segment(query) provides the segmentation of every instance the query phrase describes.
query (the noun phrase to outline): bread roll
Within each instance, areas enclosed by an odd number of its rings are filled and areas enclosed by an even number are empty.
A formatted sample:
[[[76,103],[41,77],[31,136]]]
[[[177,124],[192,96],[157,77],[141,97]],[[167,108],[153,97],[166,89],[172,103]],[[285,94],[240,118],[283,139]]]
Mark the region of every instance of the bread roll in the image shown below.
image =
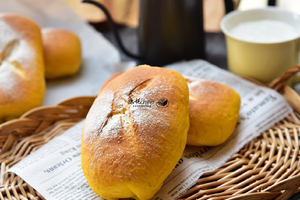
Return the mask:
[[[190,106],[189,111],[190,125],[188,133],[187,142],[188,145],[203,146],[214,146],[219,145],[226,141],[233,132],[235,128],[238,119],[241,100],[239,94],[235,90],[228,86],[217,82],[205,80],[189,77],[185,77],[189,87],[189,102]]]
[[[43,28],[42,31],[43,47],[44,51],[45,67],[45,73],[46,79],[55,79],[59,78],[73,75],[79,71],[82,60],[81,55],[81,45],[79,37],[74,33],[67,30],[51,28]]]
[[[45,93],[44,67],[42,43],[40,28],[35,22],[25,17],[14,14],[0,14],[0,122],[19,117],[20,116],[27,111],[35,107],[42,105]]]
[[[215,146],[221,144],[226,141],[233,132],[239,116],[239,110],[241,101],[238,93],[230,87],[226,85],[213,81],[205,80],[192,77],[185,77],[189,87],[189,115],[190,125],[187,138],[187,144],[197,146]],[[100,91],[100,93],[107,84],[123,72],[117,72],[110,77],[103,85]]]
[[[123,73],[109,82],[98,96],[92,106],[87,116],[82,136],[81,147],[81,154],[82,168],[85,176],[89,184],[95,193],[106,199],[117,198],[137,198],[141,200],[150,199],[161,187],[163,182],[173,169],[182,155],[184,149],[186,144],[186,140],[189,123],[188,111],[189,107],[188,100],[188,89],[187,84],[183,76],[177,72],[173,70],[162,68],[144,66],[140,66]]]

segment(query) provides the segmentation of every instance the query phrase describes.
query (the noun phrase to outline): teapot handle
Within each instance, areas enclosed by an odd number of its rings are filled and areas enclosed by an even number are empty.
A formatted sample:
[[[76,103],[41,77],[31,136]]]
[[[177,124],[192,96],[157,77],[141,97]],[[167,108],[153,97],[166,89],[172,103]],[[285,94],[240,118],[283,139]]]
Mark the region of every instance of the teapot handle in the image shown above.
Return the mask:
[[[133,58],[140,59],[143,57],[141,55],[137,55],[133,54],[126,49],[123,44],[120,38],[120,37],[119,33],[111,16],[107,9],[101,3],[91,0],[83,0],[82,3],[87,3],[92,4],[96,6],[102,10],[105,14],[107,18],[107,22],[108,21],[112,31],[114,35],[119,46],[124,53],[129,56]]]
[[[144,58],[140,55],[133,54],[126,49],[123,44],[120,38],[120,36],[115,24],[110,14],[103,4],[100,3],[93,0],[83,0],[82,3],[88,3],[96,6],[102,10],[103,11],[107,18],[107,20],[116,39],[117,43],[122,51],[127,55],[133,58],[140,59]],[[226,13],[230,12],[234,10],[234,5],[233,0],[224,0],[225,8]]]
[[[233,0],[224,0],[225,10],[226,14],[234,10],[234,5]]]

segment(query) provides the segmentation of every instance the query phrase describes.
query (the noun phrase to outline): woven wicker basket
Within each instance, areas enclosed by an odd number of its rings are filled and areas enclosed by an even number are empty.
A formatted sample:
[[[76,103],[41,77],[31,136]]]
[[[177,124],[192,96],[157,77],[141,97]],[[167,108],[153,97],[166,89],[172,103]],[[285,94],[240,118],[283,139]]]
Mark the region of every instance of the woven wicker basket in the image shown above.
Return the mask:
[[[180,199],[245,199],[249,200],[258,199],[286,199],[295,193],[300,191],[300,154],[299,150],[300,130],[300,99],[296,92],[285,85],[287,79],[300,70],[300,65],[298,65],[289,70],[278,79],[275,80],[268,86],[282,93],[283,95],[294,109],[294,112],[283,120],[246,145],[220,168],[212,172],[202,175],[197,184],[180,197]],[[0,200],[25,199],[44,199],[42,196],[19,177],[12,173],[5,173],[3,172],[19,161],[30,153],[34,151],[84,118],[93,102],[96,97],[80,97],[67,100],[53,107],[43,107],[31,110],[25,114],[19,119],[7,122],[0,126],[0,159],[1,163],[0,174]]]

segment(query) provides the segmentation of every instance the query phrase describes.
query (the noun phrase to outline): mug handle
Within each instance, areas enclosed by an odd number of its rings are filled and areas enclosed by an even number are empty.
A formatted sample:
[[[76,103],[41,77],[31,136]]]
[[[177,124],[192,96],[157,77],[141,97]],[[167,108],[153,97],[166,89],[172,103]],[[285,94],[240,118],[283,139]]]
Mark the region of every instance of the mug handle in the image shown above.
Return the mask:
[[[290,85],[289,82],[292,77],[292,84],[296,84],[298,80],[299,83],[300,81],[300,75],[296,75],[299,71],[300,73],[300,64],[296,64],[295,66],[287,70],[279,77],[275,79],[270,83],[268,85],[269,87],[274,89],[281,93],[282,93],[286,85]]]
[[[300,106],[299,104],[300,98],[298,94],[295,90],[288,86],[287,85],[288,80],[300,71],[300,64],[298,64],[291,68],[286,71],[279,77],[271,82],[268,86],[273,89],[276,90],[281,93],[292,107],[299,113],[300,111]]]

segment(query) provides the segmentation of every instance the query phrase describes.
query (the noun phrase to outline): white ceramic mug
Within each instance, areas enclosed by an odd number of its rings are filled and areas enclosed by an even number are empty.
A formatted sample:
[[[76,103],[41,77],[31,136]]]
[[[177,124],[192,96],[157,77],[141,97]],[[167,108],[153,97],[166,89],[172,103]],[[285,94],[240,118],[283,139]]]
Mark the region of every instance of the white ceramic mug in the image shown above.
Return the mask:
[[[266,83],[270,82],[279,76],[285,71],[298,63],[300,46],[300,16],[289,11],[278,8],[274,8],[268,7],[269,8],[246,10],[248,11],[234,11],[224,16],[221,22],[221,29],[226,37],[228,60],[228,70],[239,75],[253,78],[261,82]],[[289,38],[285,39],[278,38],[278,40],[265,42],[261,41],[249,40],[249,38],[242,38],[239,36],[234,34],[234,28],[246,22],[256,22],[264,20],[264,22],[271,21],[276,21],[283,22],[294,29],[296,34]]]

